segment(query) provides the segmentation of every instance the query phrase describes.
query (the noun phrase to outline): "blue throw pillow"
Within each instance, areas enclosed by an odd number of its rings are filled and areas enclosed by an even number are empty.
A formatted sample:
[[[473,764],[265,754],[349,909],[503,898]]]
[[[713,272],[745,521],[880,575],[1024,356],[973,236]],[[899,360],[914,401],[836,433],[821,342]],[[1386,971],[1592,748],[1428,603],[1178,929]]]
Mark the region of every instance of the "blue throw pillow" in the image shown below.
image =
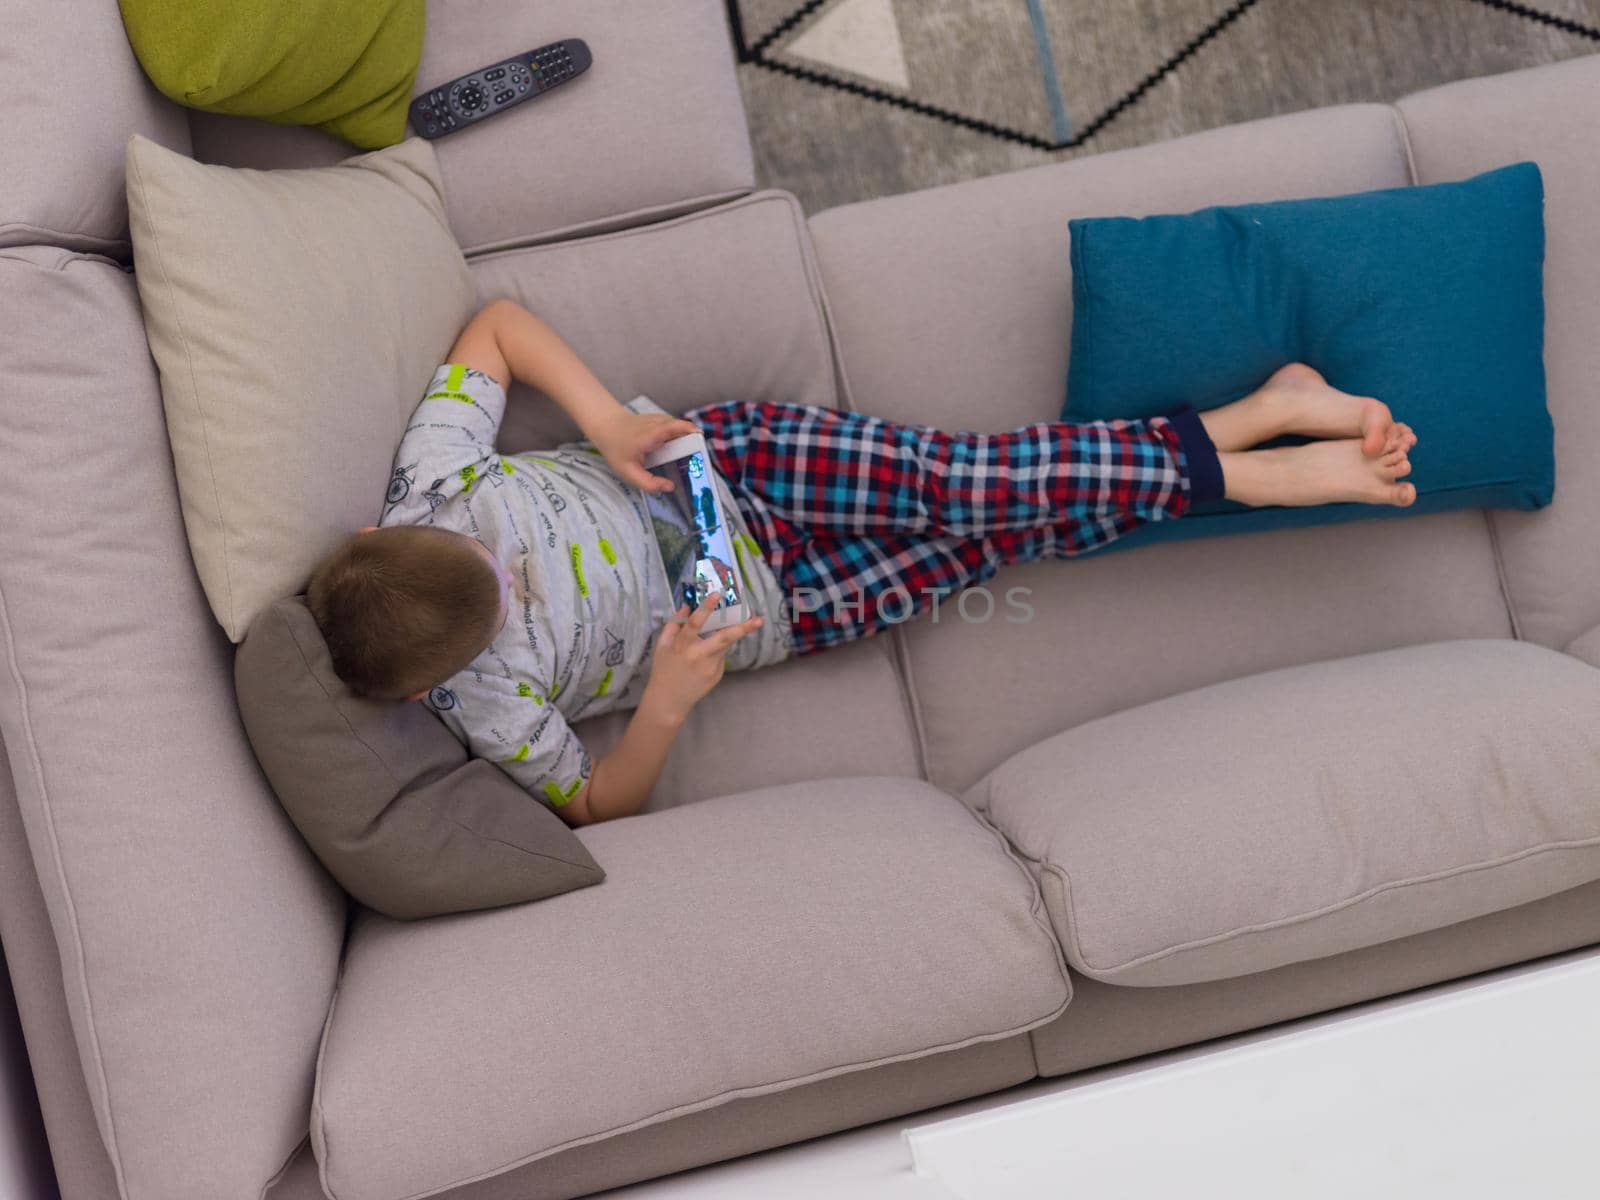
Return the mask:
[[[1186,215],[1070,221],[1074,307],[1065,421],[1148,417],[1187,402],[1200,412],[1246,396],[1286,362],[1306,361],[1344,392],[1378,397],[1419,434],[1411,458],[1418,501],[1404,510],[1346,503],[1307,508],[1249,509],[1228,501],[1197,505],[1183,520],[1146,525],[1110,545],[1119,549],[1154,541],[1478,507],[1536,509],[1550,502],[1554,485],[1553,429],[1546,405],[1543,359],[1543,186],[1537,165],[1523,162],[1459,182],[1372,192],[1342,197],[1212,208]]]

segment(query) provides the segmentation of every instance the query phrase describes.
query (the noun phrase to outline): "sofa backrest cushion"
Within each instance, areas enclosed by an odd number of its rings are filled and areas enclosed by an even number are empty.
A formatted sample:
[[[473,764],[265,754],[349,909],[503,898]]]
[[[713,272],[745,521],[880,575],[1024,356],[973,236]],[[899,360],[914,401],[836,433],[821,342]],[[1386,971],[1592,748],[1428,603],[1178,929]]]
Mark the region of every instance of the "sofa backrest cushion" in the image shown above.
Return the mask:
[[[481,125],[444,137],[435,144],[448,187],[448,215],[461,245],[469,254],[549,236],[552,232],[632,213],[636,218],[754,187],[754,167],[722,0],[676,0],[672,3],[598,7],[593,0],[475,0],[471,3],[431,3],[415,94],[522,51],[575,35],[584,38],[593,53],[593,67],[577,80]],[[205,162],[256,167],[325,166],[342,153],[338,143],[315,130],[271,125],[251,119],[191,112],[195,155]]]
[[[267,603],[302,590],[316,562],[352,531],[377,521],[403,425],[470,314],[471,294],[465,263],[445,223],[437,165],[430,145],[417,139],[327,168],[265,173],[202,165],[136,136],[129,145],[128,185],[138,282],[150,345],[161,372],[162,392],[191,550],[214,613],[235,642]]]
[[[0,447],[0,721],[28,842],[57,947],[79,1057],[108,1154],[126,1200],[196,1200],[257,1195],[306,1134],[311,1075],[344,935],[346,903],[276,803],[240,726],[231,681],[233,651],[213,619],[188,558],[154,366],[150,360],[133,279],[115,264],[53,248],[0,250],[0,294],[7,296],[7,330],[0,342],[4,434]]]
[[[1508,636],[1509,627],[1491,540],[1480,512],[1464,512],[1199,540],[1007,569],[992,583],[993,619],[964,621],[957,612],[902,627],[931,780],[961,791],[1011,754],[1075,724],[1186,689],[1276,667],[1434,639]],[[1072,288],[1064,225],[1071,217],[1178,211],[1257,198],[1327,195],[1408,184],[1403,131],[1388,106],[1363,105],[1323,110],[1207,132],[1193,137],[836,209],[812,218],[813,234],[854,403],[865,412],[953,428],[1002,429],[1055,417],[1067,371]],[[1004,594],[1013,585],[1030,588],[1031,621],[1012,624]]]
[[[329,872],[360,902],[393,918],[410,919],[534,900],[602,881],[604,873],[561,818],[486,759],[469,759],[464,747],[421,702],[367,700],[352,694],[334,672],[327,647],[302,596],[276,602],[257,617],[235,657],[235,681],[241,717],[263,769],[290,817]]]
[[[1494,511],[1488,514],[1504,569],[1508,599],[1519,636],[1559,649],[1600,621],[1600,476],[1600,290],[1600,224],[1594,213],[1600,178],[1592,115],[1600,110],[1600,60],[1592,56],[1546,67],[1450,85],[1403,99],[1397,106],[1407,128],[1419,183],[1459,179],[1512,159],[1529,158],[1539,162],[1545,185],[1545,362],[1549,408],[1556,430],[1555,459],[1559,484],[1553,504],[1537,512]]]
[[[477,256],[469,263],[482,300],[508,296],[549,320],[616,396],[645,393],[674,413],[719,400],[785,401],[837,408],[840,403],[829,324],[804,215],[792,195],[768,191],[665,221],[636,226],[633,213],[621,215],[624,228],[595,236]],[[917,775],[920,771],[912,719],[889,639],[875,639],[758,671],[732,673],[692,712],[648,804],[657,809],[772,784],[851,775]],[[551,402],[521,385],[513,386],[499,445],[509,453],[556,445],[577,432]],[[631,713],[617,712],[581,721],[574,729],[591,753],[602,753],[618,741]]]
[[[119,0],[127,35],[147,74],[170,100],[194,108],[259,117],[283,123],[316,126],[366,150],[391,145],[405,137],[408,103],[423,41],[424,0],[322,0],[278,8],[267,21],[255,7],[224,0]]]
[[[124,148],[130,133],[139,133],[183,153],[189,152],[191,136],[184,111],[162,96],[141,71],[119,21],[101,0],[13,0],[0,11],[0,109],[6,118],[4,171],[0,171],[0,246],[53,245],[125,258],[129,247],[124,182]],[[58,86],[54,80],[69,63],[72,86]]]

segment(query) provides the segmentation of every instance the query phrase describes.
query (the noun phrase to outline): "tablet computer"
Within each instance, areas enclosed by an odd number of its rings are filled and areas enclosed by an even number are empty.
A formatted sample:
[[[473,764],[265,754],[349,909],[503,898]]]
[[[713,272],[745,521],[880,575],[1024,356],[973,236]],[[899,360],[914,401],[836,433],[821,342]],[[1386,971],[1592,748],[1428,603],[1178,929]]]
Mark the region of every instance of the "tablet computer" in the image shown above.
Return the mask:
[[[696,611],[713,592],[722,594],[716,609],[710,613],[703,628],[707,632],[737,624],[750,616],[734,548],[732,528],[727,523],[702,435],[695,433],[671,440],[646,457],[647,470],[673,484],[672,492],[644,493],[676,609],[685,604]]]

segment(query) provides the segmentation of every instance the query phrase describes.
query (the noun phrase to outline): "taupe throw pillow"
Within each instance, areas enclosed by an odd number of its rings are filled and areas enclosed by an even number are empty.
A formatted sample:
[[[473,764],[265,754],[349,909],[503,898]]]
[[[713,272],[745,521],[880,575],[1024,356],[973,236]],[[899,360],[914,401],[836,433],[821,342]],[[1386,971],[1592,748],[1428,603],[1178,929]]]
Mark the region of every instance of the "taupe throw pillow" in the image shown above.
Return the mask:
[[[604,874],[577,836],[546,805],[532,797],[489,761],[469,758],[462,744],[420,703],[366,700],[352,695],[334,673],[326,646],[302,597],[274,602],[258,617],[236,655],[235,682],[241,716],[260,763],[288,814],[329,872],[360,902],[393,918],[411,919],[540,899],[602,881]]]
[[[316,562],[353,530],[377,521],[403,425],[469,316],[475,295],[462,254],[446,222],[438,167],[431,146],[418,138],[326,168],[264,171],[204,165],[135,135],[127,147],[128,193],[136,275],[150,347],[160,371],[164,407],[189,544],[212,610],[235,643],[266,604],[303,589]]]

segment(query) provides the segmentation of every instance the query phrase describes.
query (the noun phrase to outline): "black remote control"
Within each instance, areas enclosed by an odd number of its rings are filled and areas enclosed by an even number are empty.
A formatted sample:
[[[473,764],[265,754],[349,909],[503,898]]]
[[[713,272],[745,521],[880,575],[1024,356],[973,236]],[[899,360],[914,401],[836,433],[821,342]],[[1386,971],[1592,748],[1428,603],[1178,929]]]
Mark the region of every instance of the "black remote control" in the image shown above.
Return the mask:
[[[416,97],[410,105],[410,120],[415,131],[426,139],[437,139],[542,95],[585,72],[593,61],[588,45],[581,39],[565,39],[469,73]]]

